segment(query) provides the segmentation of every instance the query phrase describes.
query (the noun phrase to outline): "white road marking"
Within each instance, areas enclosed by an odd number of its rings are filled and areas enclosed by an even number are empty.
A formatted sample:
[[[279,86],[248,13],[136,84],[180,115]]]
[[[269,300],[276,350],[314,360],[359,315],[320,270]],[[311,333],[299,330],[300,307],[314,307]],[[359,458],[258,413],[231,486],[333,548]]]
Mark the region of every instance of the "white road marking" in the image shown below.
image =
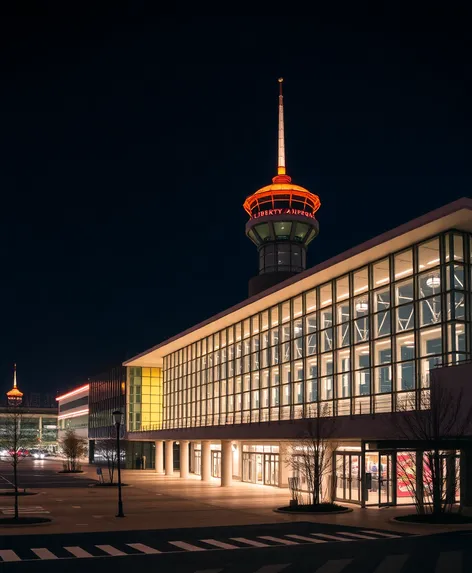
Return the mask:
[[[293,534],[289,534],[285,536],[288,537],[298,540],[313,543],[325,543],[327,542],[319,539],[311,538],[304,536]]]
[[[389,555],[378,565],[374,572],[375,573],[397,573],[401,571],[402,567],[408,558],[408,555]]]
[[[456,551],[449,551],[447,552],[441,552],[438,559],[436,566],[435,573],[450,573],[448,572],[461,573],[462,571],[462,552]]]
[[[169,541],[168,543],[185,550],[190,551],[206,551],[206,549],[181,541]]]
[[[344,559],[340,560],[329,560],[316,570],[316,573],[341,573],[345,567],[351,563],[353,559]]]
[[[37,555],[40,559],[58,559],[58,557],[49,550],[45,548],[31,548],[31,551]]]
[[[77,505],[73,505],[72,508],[81,508],[81,506]]]
[[[259,538],[278,543],[285,545],[298,545],[298,543],[297,542],[284,539],[276,537],[270,536],[258,536]]]
[[[0,550],[0,557],[4,562],[11,561],[21,561],[21,559],[14,551],[10,550]]]
[[[78,558],[90,558],[94,556],[80,547],[76,546],[69,546],[63,548],[73,555]]]
[[[372,534],[388,538],[397,538],[401,537],[401,536],[388,533],[384,532],[376,531],[364,530],[360,532],[363,533],[368,534]]]
[[[348,539],[332,535],[320,533],[312,533],[314,534],[309,534],[311,535],[331,540],[336,541],[349,542],[353,541],[352,539]]]
[[[268,547],[269,545],[265,543],[260,542],[253,540],[247,539],[242,537],[239,537],[235,538],[231,538],[232,540],[245,544],[256,547]]]
[[[339,532],[335,532],[340,535],[344,535],[349,537],[353,537],[359,539],[364,539],[369,540],[378,539],[374,537],[361,534],[353,533],[345,531],[337,531]]]
[[[121,556],[126,555],[125,553],[121,551],[110,545],[94,545],[98,548],[112,556]]]
[[[161,553],[161,551],[141,543],[129,543],[125,544],[132,548],[147,554],[157,554]]]
[[[274,564],[270,565],[267,565],[263,566],[254,572],[255,573],[277,573],[288,567],[288,566],[292,564]]]
[[[201,541],[219,548],[226,549],[238,549],[238,547],[234,545],[212,539],[203,539],[199,541]]]

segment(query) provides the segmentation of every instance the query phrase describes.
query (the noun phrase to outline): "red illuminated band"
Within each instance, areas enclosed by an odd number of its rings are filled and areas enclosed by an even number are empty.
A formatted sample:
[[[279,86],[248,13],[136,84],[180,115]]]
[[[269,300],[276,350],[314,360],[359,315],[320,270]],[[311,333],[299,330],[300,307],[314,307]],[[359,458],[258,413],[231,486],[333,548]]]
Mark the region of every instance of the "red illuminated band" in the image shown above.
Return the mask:
[[[85,385],[56,398],[56,402],[64,399],[78,394],[82,392],[90,390],[89,389],[89,384]]]
[[[251,215],[251,219],[253,219],[261,217],[286,214],[291,215],[299,215],[304,216],[315,219],[315,214],[298,209],[290,208],[275,208],[273,209],[265,210],[257,212]]]

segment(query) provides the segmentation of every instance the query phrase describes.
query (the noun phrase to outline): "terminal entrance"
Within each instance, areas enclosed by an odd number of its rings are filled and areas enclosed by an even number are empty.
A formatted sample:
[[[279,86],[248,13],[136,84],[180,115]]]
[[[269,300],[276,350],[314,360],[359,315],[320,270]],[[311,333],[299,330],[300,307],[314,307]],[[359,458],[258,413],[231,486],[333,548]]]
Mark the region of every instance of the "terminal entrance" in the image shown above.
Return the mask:
[[[387,452],[378,452],[370,451],[365,453],[365,464],[364,479],[361,472],[362,464],[361,452],[335,452],[335,496],[337,500],[353,503],[360,504],[362,499],[363,478],[365,486],[365,501],[367,505],[389,506],[395,503],[394,495],[395,473],[394,454]]]
[[[384,506],[395,504],[394,495],[394,475],[395,477],[393,458],[393,453],[377,452],[366,452],[365,457],[366,461],[365,465],[366,479],[366,505],[375,505]]]

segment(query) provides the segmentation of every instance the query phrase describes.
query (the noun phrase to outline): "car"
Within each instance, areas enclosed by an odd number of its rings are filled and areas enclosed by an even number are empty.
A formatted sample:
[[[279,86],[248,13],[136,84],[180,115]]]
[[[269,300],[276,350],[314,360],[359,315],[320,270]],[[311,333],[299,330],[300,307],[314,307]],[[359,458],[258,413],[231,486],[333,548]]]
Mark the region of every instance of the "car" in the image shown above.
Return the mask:
[[[32,453],[33,458],[36,459],[43,459],[47,456],[47,452],[46,452],[42,450],[34,450]]]

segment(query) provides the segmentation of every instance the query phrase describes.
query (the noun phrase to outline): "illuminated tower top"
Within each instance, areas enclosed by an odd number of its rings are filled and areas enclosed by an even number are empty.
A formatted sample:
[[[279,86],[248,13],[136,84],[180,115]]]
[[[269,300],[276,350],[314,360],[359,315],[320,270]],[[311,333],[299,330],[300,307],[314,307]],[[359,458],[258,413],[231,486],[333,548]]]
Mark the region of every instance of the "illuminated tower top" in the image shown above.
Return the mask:
[[[22,402],[23,394],[17,387],[17,378],[16,363],[14,364],[13,381],[13,388],[6,393],[9,405],[17,405]]]
[[[306,269],[306,250],[309,243],[318,235],[319,227],[315,214],[320,207],[320,198],[303,187],[292,184],[292,180],[286,171],[284,120],[283,78],[279,78],[278,117],[278,159],[277,174],[272,180],[272,184],[261,188],[246,199],[243,206],[250,218],[246,226],[246,235],[258,246],[259,258],[259,275],[251,279],[249,285],[249,295],[251,296]]]

